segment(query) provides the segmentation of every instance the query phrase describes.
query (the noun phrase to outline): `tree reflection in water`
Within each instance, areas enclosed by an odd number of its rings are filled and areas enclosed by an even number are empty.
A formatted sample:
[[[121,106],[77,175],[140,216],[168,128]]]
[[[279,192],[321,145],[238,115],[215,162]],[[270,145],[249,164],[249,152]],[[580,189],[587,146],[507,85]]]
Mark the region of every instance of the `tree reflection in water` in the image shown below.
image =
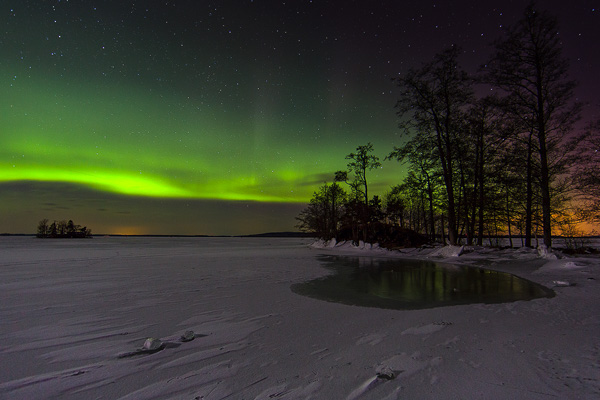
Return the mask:
[[[508,273],[479,268],[436,263],[430,261],[327,256],[322,258],[326,267],[335,271],[332,275],[306,282],[293,285],[292,290],[299,294],[328,301],[360,306],[396,309],[417,309],[475,303],[495,303],[510,302],[555,296],[553,291],[540,285]]]

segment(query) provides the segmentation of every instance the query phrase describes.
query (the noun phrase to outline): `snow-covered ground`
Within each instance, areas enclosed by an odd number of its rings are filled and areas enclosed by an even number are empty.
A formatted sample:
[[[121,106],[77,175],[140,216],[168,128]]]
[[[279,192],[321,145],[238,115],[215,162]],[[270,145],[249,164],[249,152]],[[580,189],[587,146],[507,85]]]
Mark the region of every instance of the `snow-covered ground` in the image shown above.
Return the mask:
[[[600,399],[600,257],[557,258],[526,249],[501,251],[482,248],[406,250],[402,253],[345,245],[309,247],[310,239],[224,238],[95,238],[91,240],[38,240],[31,238],[0,237],[0,399],[486,399]],[[485,305],[478,304],[409,311],[357,307],[320,301],[293,293],[289,286],[331,273],[318,261],[321,254],[367,257],[410,257],[486,267],[512,273],[553,288],[557,296],[524,302]],[[136,353],[149,336],[161,340],[165,349],[152,353]],[[194,330],[195,339],[183,342],[180,338],[187,330]]]

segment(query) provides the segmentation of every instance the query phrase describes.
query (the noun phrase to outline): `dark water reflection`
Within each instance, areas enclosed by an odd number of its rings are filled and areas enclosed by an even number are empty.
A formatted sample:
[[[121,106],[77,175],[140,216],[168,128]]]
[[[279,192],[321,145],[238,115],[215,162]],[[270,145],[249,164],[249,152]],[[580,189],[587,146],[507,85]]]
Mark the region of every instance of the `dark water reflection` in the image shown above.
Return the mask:
[[[327,267],[334,270],[334,274],[307,282],[293,285],[292,289],[295,293],[322,300],[360,306],[394,309],[419,309],[471,303],[495,303],[510,302],[555,296],[553,291],[538,284],[507,273],[477,268],[436,263],[427,261],[409,260],[336,257],[323,257]]]

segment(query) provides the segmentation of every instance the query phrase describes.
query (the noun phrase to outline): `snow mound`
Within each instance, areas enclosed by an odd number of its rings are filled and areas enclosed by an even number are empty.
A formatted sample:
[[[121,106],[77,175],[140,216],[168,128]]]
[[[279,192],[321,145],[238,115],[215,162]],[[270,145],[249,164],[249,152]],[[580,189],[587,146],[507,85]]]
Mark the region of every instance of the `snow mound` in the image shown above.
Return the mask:
[[[323,248],[325,242],[323,240],[319,239],[319,240],[313,242],[308,245],[308,247],[313,248]]]
[[[433,251],[430,255],[432,256],[439,257],[445,257],[443,258],[452,257],[457,257],[464,253],[464,246],[456,246],[448,245]]]
[[[363,242],[362,240],[360,241],[359,242],[357,246],[354,246],[359,249],[370,250],[371,250],[380,246],[376,243],[374,244]]]
[[[337,242],[335,238],[331,238],[333,239],[327,240],[320,239],[310,244],[309,247],[316,249],[337,249],[341,250],[362,251],[388,251],[385,249],[380,247],[379,243],[367,243],[361,240],[358,244],[355,244],[351,241],[343,241]]]
[[[309,247],[318,249],[331,248],[336,246],[336,240],[337,239],[333,238],[332,239],[327,241],[322,239],[319,239],[309,245]]]
[[[546,259],[552,260],[556,260],[558,257],[554,254],[552,252],[545,244],[540,244],[538,247],[538,253],[539,257]]]
[[[533,273],[536,274],[550,272],[570,271],[574,271],[582,269],[587,267],[584,265],[578,265],[573,261],[569,261],[562,259],[556,259],[550,261],[546,263]]]

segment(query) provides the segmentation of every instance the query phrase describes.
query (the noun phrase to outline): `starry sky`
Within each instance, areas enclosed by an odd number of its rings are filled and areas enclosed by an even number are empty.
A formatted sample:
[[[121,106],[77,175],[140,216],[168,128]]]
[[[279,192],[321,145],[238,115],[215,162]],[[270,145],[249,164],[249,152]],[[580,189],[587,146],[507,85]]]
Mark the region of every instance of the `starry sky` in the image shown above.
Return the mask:
[[[96,233],[143,234],[194,234],[229,235],[294,230],[295,217],[306,204],[316,188],[346,166],[345,154],[370,141],[381,159],[402,142],[395,110],[396,90],[390,78],[432,59],[433,55],[455,43],[463,49],[462,64],[471,73],[493,53],[490,43],[521,16],[528,1],[413,1],[223,0],[137,1],[115,0],[4,0],[0,4],[0,232],[33,233],[39,219],[71,219]],[[597,1],[577,0],[569,1],[539,1],[538,6],[559,17],[565,55],[571,60],[571,77],[580,82],[576,98],[585,102],[584,117],[598,118],[600,18]],[[391,161],[369,174],[371,193],[381,194],[403,179],[403,166]]]

